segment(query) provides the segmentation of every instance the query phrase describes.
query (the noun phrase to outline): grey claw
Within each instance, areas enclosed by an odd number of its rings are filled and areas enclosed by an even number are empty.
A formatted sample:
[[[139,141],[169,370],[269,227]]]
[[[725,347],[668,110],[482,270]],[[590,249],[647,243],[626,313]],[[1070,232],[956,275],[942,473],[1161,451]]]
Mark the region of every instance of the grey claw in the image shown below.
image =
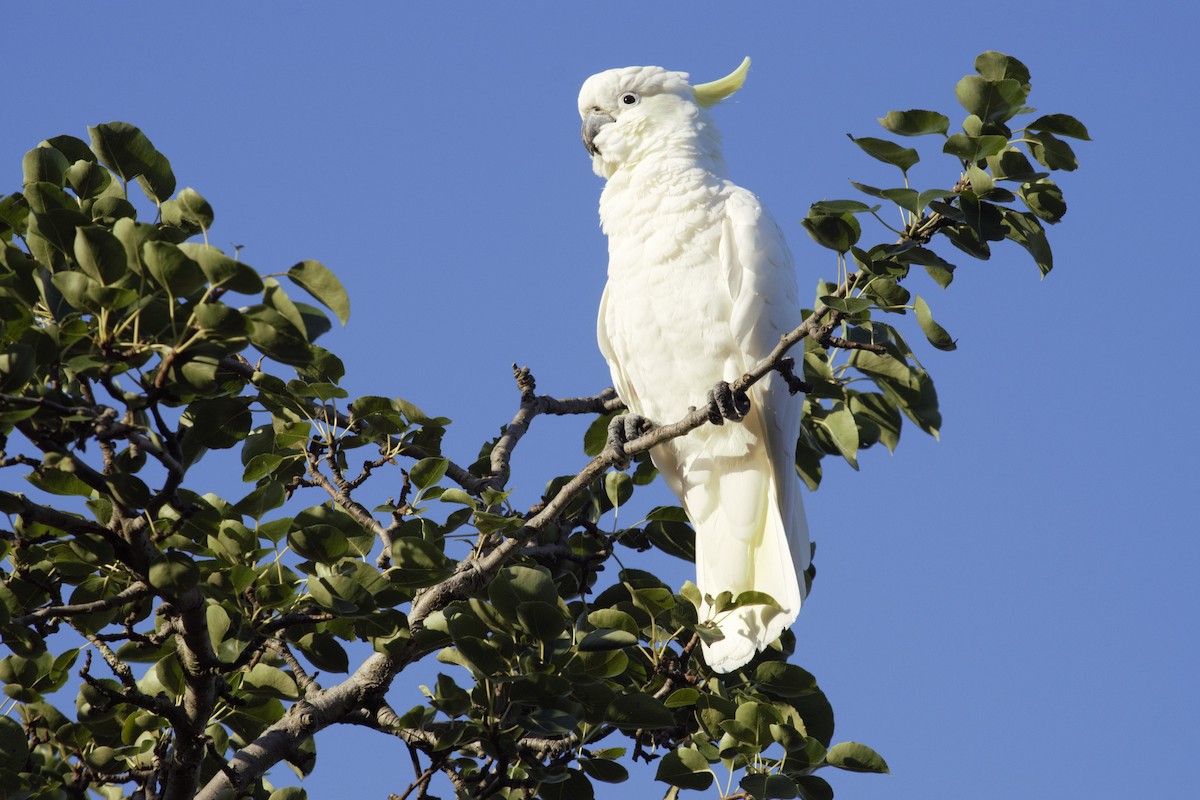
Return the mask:
[[[625,450],[625,444],[638,438],[652,429],[653,425],[647,418],[631,413],[626,413],[613,418],[609,424],[606,443],[608,448],[612,449],[617,455],[616,465],[620,470],[628,467],[630,459]]]
[[[734,421],[740,421],[750,409],[750,402],[747,394],[743,391],[733,391],[728,382],[722,381],[708,392],[708,415],[711,422],[716,425],[722,425],[726,419]]]

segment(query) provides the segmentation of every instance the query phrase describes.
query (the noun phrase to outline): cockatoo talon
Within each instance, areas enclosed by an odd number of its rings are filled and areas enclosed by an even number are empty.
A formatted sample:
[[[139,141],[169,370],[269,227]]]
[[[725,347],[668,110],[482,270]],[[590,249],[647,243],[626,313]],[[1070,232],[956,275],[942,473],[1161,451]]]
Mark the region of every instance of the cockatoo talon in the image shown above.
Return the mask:
[[[729,383],[722,381],[708,392],[708,412],[709,420],[715,425],[722,425],[726,419],[733,421],[741,421],[750,409],[750,402],[747,394],[743,391],[733,391]]]
[[[632,413],[626,413],[613,418],[609,424],[606,445],[617,455],[613,465],[620,469],[626,469],[629,465],[630,459],[625,450],[625,445],[648,432],[654,427],[652,422],[643,416]]]

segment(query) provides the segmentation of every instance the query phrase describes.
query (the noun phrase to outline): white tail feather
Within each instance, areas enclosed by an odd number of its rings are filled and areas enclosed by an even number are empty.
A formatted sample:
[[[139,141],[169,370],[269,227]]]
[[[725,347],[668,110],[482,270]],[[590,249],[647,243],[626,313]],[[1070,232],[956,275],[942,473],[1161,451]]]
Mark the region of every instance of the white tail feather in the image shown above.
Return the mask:
[[[803,600],[802,575],[809,565],[810,547],[801,494],[796,477],[785,472],[782,482],[761,439],[735,455],[711,455],[722,443],[711,441],[704,454],[689,460],[684,470],[683,501],[696,529],[697,585],[703,595],[715,598],[723,592],[731,592],[734,598],[746,591],[766,593],[779,607],[759,604],[718,612],[706,600],[699,610],[701,621],[714,621],[725,638],[702,647],[707,663],[717,672],[728,673],[743,666],[795,621]],[[713,433],[715,438],[739,438],[738,428],[753,434],[759,420],[753,414],[743,426],[726,426],[727,433]]]

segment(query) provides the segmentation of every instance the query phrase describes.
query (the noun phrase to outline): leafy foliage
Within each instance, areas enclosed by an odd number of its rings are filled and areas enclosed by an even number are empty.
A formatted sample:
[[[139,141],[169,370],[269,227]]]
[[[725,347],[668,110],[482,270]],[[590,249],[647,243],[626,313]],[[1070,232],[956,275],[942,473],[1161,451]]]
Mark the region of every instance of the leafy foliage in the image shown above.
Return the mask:
[[[1078,162],[1070,145],[1058,136],[1089,140],[1085,125],[1065,114],[1040,115],[1018,127],[1018,118],[1037,113],[1026,105],[1031,87],[1028,68],[1014,57],[990,50],[975,59],[976,74],[962,78],[954,93],[966,113],[960,132],[950,133],[949,116],[924,108],[889,112],[877,121],[889,132],[903,137],[943,137],[942,153],[954,158],[957,178],[949,188],[916,189],[909,184],[909,173],[920,160],[919,150],[886,139],[850,137],[868,155],[900,169],[902,185],[883,189],[852,181],[855,190],[883,202],[872,205],[856,200],[824,200],[813,204],[803,226],[817,243],[838,253],[839,283],[821,285],[817,310],[824,313],[825,336],[807,338],[804,351],[804,378],[811,386],[805,405],[806,423],[797,455],[797,467],[811,489],[821,480],[820,460],[826,455],[839,455],[857,469],[857,451],[881,443],[892,451],[897,445],[904,418],[935,437],[942,423],[933,381],[888,315],[914,314],[923,337],[936,349],[950,351],[956,348],[954,337],[934,319],[928,299],[911,291],[910,271],[920,266],[941,290],[951,285],[957,266],[933,248],[941,237],[968,258],[990,259],[992,242],[1013,241],[1028,252],[1043,277],[1051,271],[1054,261],[1044,225],[1058,223],[1067,211],[1062,191],[1050,177],[1052,171],[1076,169]],[[891,235],[891,241],[863,246],[860,216],[873,216]],[[889,224],[880,213],[885,205],[895,206],[901,224]],[[839,362],[839,351],[849,351]]]
[[[409,790],[428,797],[431,775],[443,772],[461,797],[591,798],[595,784],[626,781],[629,761],[655,761],[656,777],[676,791],[732,784],[753,798],[833,797],[818,769],[887,772],[885,760],[863,744],[833,742],[833,711],[813,676],[789,661],[796,643],[790,631],[736,675],[716,676],[703,661],[699,643],[720,637],[720,615],[737,605],[774,602],[755,593],[715,598],[716,618],[700,620],[696,586],[671,587],[647,572],[624,567],[602,580],[618,548],[657,549],[691,560],[694,536],[681,509],[660,507],[632,525],[618,528],[611,514],[656,475],[644,451],[627,472],[607,470],[621,459],[604,447],[608,421],[622,408],[611,392],[566,401],[539,395],[527,369],[515,372],[522,399],[513,421],[464,468],[440,450],[447,419],[429,416],[401,398],[347,396],[340,359],[315,343],[332,326],[323,308],[346,323],[350,300],[334,273],[312,260],[266,275],[207,242],[216,212],[194,188],[179,190],[169,162],[137,127],[116,121],[89,128],[90,142],[66,135],[45,140],[23,157],[23,188],[0,201],[0,468],[28,484],[5,481],[0,503],[12,529],[1,532],[0,679],[18,714],[0,718],[0,784],[18,796],[103,795],[303,797],[301,789],[271,790],[262,775],[282,759],[302,775],[314,768],[317,732],[334,724],[368,725],[407,747],[417,768]],[[1058,136],[1087,138],[1083,125],[1064,115],[1044,115],[1014,134],[1007,123],[1025,109],[1029,72],[1013,58],[989,52],[955,93],[969,113],[961,134],[948,135],[948,117],[931,111],[890,112],[880,123],[896,136],[940,135],[963,170],[952,190],[858,189],[902,209],[898,243],[861,249],[859,216],[881,208],[850,200],[818,202],[804,224],[816,241],[838,252],[839,280],[822,286],[816,312],[823,327],[803,345],[807,417],[797,468],[815,487],[826,453],[855,463],[860,448],[897,445],[903,417],[933,435],[941,424],[933,383],[897,330],[871,314],[912,312],[932,346],[953,350],[953,339],[903,284],[915,264],[945,288],[956,269],[928,246],[939,233],[970,256],[987,257],[989,242],[1009,238],[1031,251],[1044,274],[1051,264],[1042,224],[1065,213],[1061,191],[1018,150],[1020,144],[1047,170],[1074,168],[1074,154]],[[508,500],[509,456],[535,416],[547,413],[598,414],[584,441],[589,467],[549,481],[540,504],[522,513]],[[409,665],[431,656],[446,665],[419,705],[400,713],[387,705],[386,690]],[[230,461],[239,456],[244,491],[223,498],[198,485],[194,469],[203,459]],[[919,161],[917,150],[879,139],[857,138],[863,151],[906,172]],[[76,671],[80,679],[73,715],[50,701]],[[141,222],[135,201],[153,209],[153,222]],[[352,664],[357,642],[373,651]],[[129,197],[135,181],[146,199]]]

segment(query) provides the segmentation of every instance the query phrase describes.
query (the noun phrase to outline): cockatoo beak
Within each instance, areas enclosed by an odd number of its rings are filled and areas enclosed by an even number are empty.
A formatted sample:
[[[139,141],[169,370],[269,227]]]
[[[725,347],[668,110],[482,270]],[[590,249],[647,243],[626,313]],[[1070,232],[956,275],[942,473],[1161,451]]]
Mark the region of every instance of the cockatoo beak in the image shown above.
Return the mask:
[[[706,107],[711,106],[733,94],[741,88],[745,81],[751,62],[749,57],[745,57],[742,63],[730,74],[715,81],[694,86],[695,99],[698,104]]]
[[[592,109],[587,114],[583,122],[581,133],[584,144],[590,154],[595,155],[600,153],[593,141],[603,126],[615,121],[612,116],[598,109]]]

